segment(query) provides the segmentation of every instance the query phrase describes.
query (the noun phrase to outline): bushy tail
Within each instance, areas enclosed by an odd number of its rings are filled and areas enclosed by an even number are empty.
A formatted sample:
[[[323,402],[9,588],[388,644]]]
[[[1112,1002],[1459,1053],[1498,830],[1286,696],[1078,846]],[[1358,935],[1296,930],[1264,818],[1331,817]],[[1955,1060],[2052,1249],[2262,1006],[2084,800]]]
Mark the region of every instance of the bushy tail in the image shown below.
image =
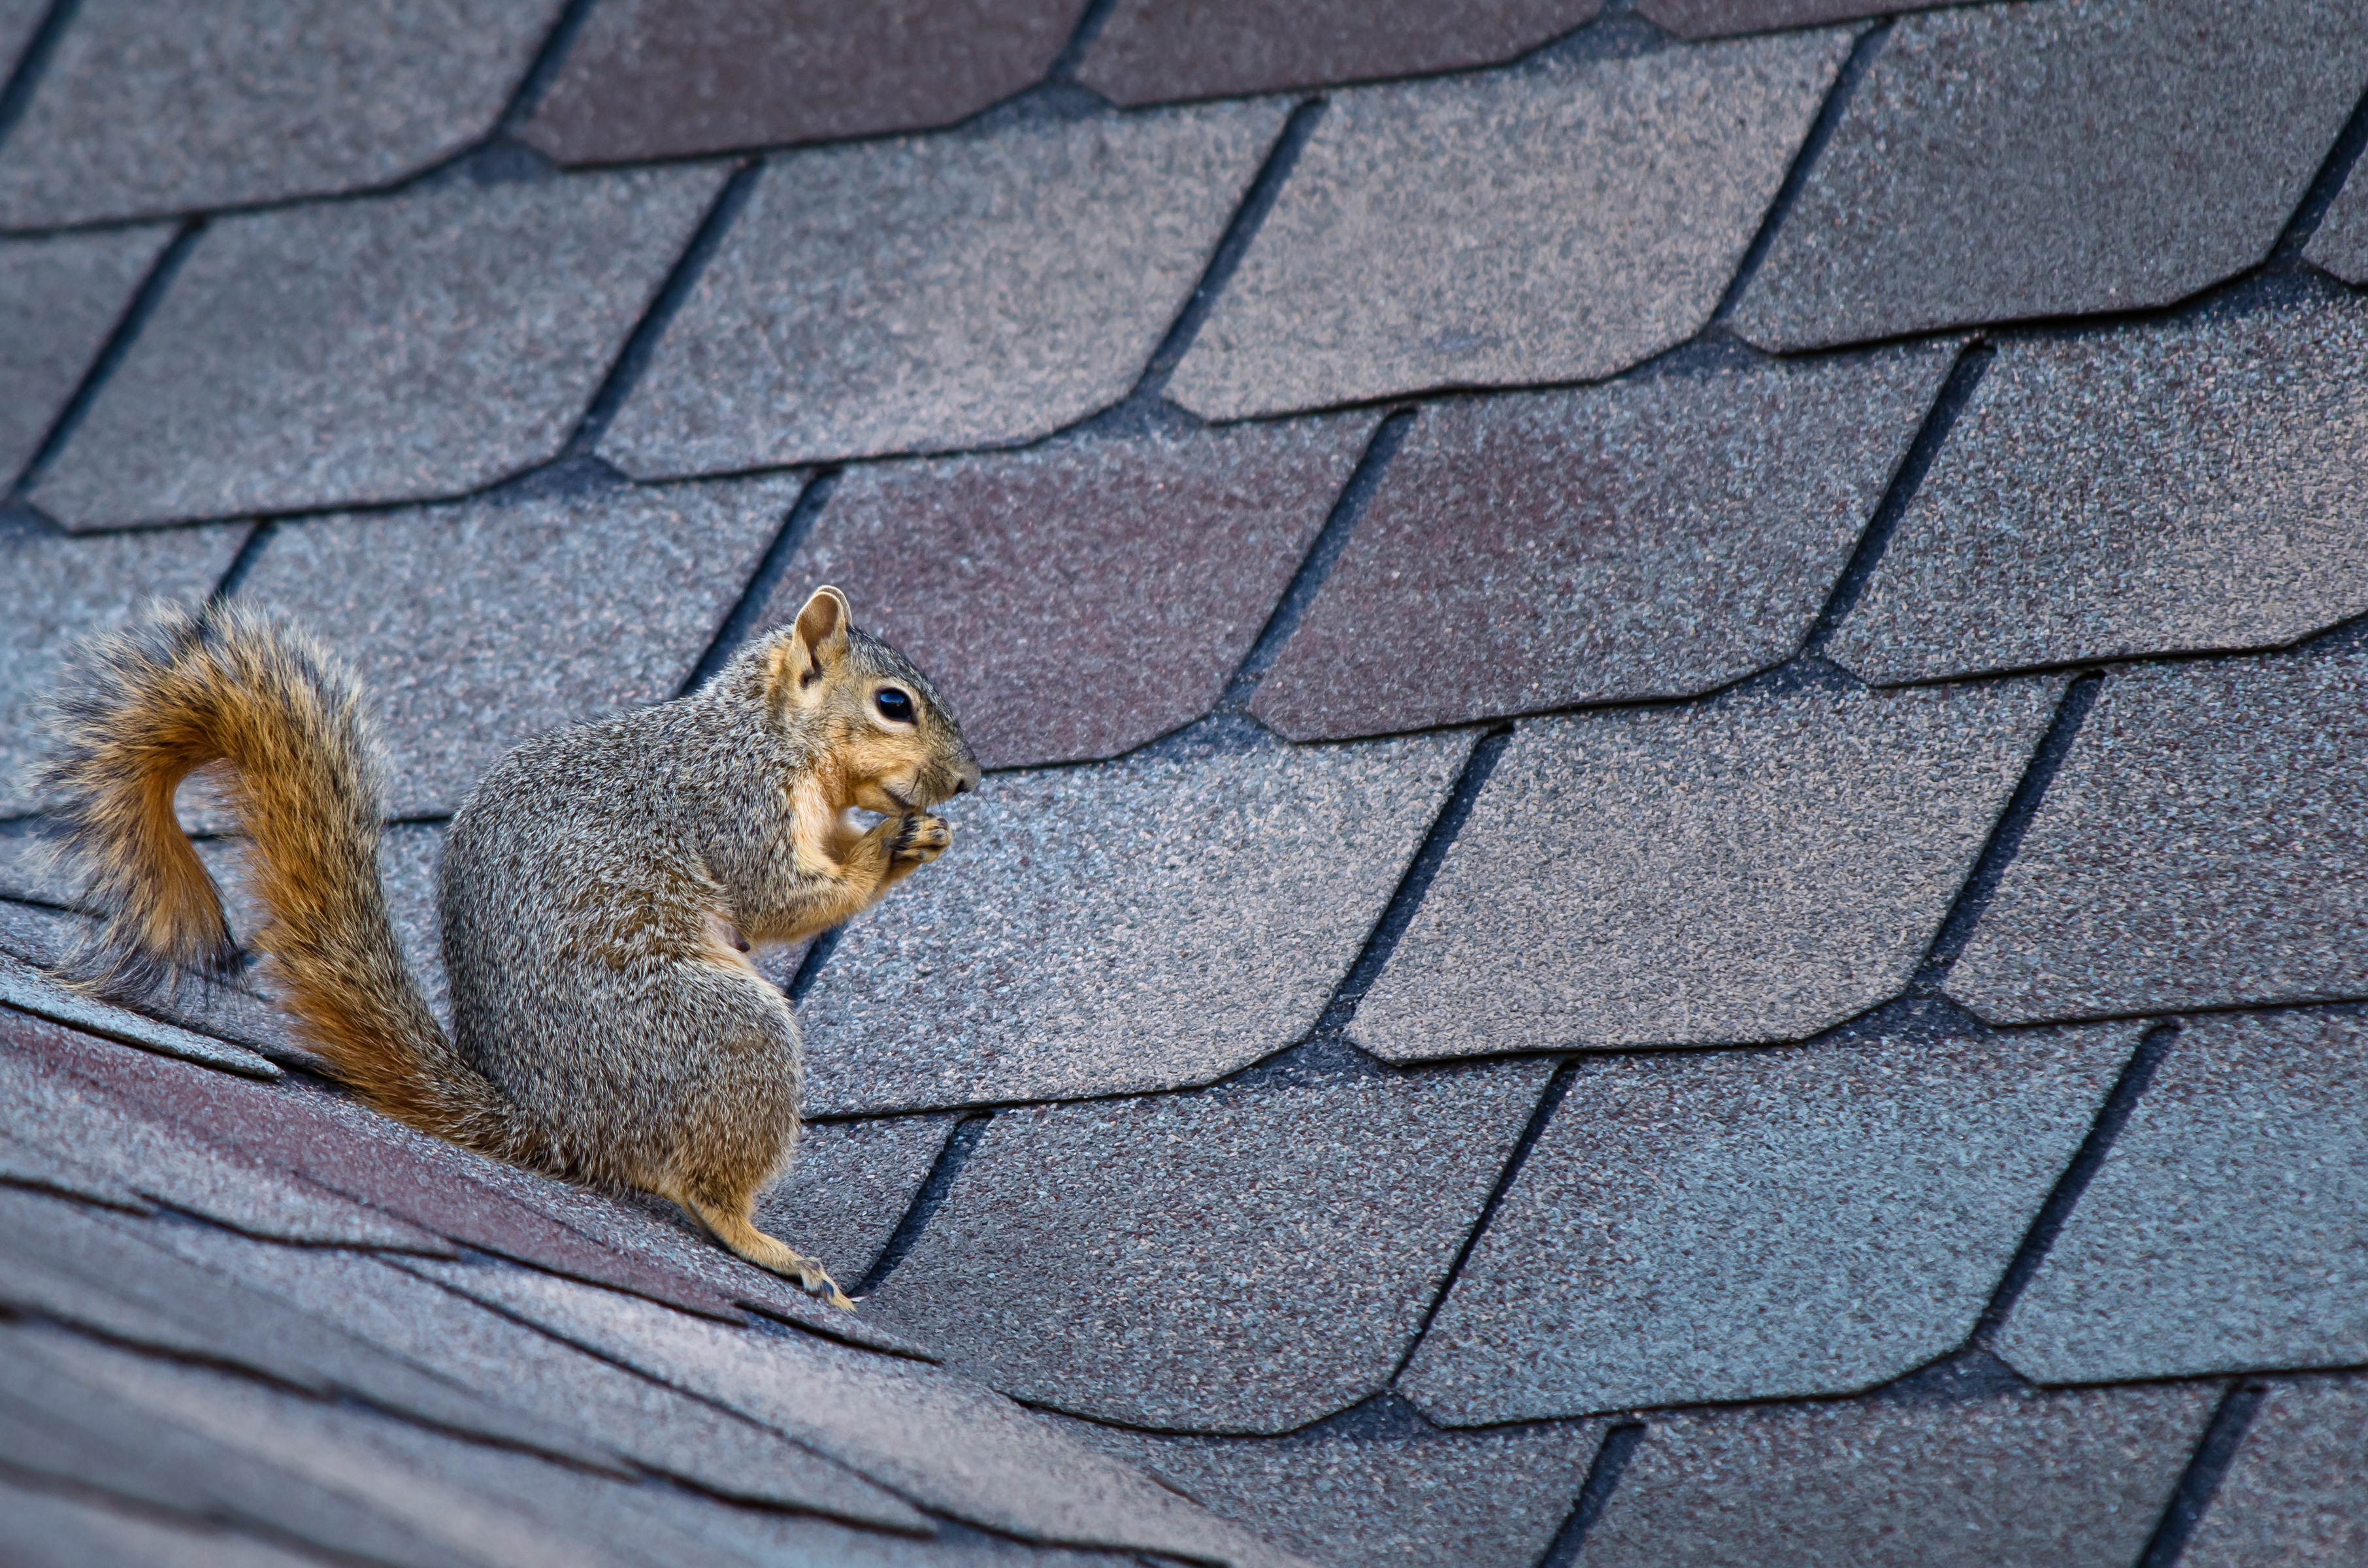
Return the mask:
[[[509,1160],[534,1163],[510,1107],[444,1037],[398,947],[378,869],[383,772],[355,676],[295,626],[239,608],[212,604],[199,610],[154,606],[131,631],[83,645],[56,699],[52,722],[61,755],[45,771],[52,790],[63,796],[64,845],[109,918],[83,978],[108,994],[133,996],[184,972],[227,973],[238,958],[217,890],[176,822],[174,791],[195,768],[227,763],[226,796],[250,841],[249,880],[267,919],[254,939],[271,962],[275,989],[306,1040],[371,1105],[415,1128]]]

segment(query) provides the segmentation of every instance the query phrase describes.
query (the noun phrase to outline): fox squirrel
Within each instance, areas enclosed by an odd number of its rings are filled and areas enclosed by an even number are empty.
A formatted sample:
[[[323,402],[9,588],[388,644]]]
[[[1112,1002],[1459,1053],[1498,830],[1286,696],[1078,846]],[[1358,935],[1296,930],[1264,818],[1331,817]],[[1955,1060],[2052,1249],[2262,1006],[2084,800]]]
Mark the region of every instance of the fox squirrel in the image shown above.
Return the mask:
[[[693,695],[525,742],[485,774],[451,822],[438,893],[455,1030],[446,1039],[398,949],[378,871],[383,769],[357,677],[291,623],[231,606],[158,607],[130,632],[87,643],[71,667],[52,720],[61,750],[47,777],[63,797],[63,840],[110,919],[81,969],[84,983],[107,994],[135,995],[181,972],[226,973],[239,960],[218,892],[175,818],[174,791],[193,768],[226,762],[228,798],[251,840],[251,879],[267,920],[255,938],[302,1035],[366,1102],[410,1126],[514,1164],[595,1185],[643,1189],[677,1201],[734,1253],[843,1306],[852,1305],[821,1267],[753,1224],[752,1204],[793,1152],[802,1085],[801,1040],[788,1000],[753,967],[752,942],[797,940],[846,921],[950,845],[951,827],[928,809],[977,785],[981,771],[954,719],[925,676],[885,642],[853,627],[846,597],[823,585],[789,625],[740,653]],[[866,830],[852,809],[882,814]]]

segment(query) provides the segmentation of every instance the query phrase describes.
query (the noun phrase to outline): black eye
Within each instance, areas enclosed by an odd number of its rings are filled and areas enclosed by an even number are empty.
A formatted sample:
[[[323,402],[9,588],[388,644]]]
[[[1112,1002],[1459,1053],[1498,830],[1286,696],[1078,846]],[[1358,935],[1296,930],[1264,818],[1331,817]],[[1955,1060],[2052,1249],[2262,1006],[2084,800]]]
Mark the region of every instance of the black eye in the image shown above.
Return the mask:
[[[911,698],[903,690],[894,687],[884,687],[875,695],[875,705],[883,718],[895,722],[909,723],[914,722],[915,712]]]

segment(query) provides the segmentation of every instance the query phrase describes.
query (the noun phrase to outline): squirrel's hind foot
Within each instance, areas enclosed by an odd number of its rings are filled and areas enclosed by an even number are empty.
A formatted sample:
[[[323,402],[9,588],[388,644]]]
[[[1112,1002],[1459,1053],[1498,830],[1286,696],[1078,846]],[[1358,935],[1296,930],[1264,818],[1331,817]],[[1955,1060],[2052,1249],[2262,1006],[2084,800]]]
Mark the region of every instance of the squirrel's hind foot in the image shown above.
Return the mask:
[[[803,1256],[779,1239],[755,1227],[747,1213],[690,1194],[671,1194],[675,1200],[692,1212],[727,1248],[748,1262],[795,1281],[803,1290],[833,1306],[852,1311],[855,1305],[816,1260]]]

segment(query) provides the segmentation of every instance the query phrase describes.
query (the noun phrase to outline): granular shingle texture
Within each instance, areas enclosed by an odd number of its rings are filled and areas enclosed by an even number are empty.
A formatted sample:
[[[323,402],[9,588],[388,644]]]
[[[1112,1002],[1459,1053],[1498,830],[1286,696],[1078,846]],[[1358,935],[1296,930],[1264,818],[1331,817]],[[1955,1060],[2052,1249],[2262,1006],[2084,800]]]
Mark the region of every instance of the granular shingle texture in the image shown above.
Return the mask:
[[[2192,1568],[2332,1568],[2368,1560],[2368,1471],[2361,1458],[2368,1449],[2368,1391],[2357,1378],[2309,1381],[2275,1386],[2267,1392],[2180,1561]]]
[[[799,548],[764,615],[768,623],[792,619],[814,584],[834,583],[850,595],[859,624],[884,636],[928,674],[953,707],[978,757],[987,768],[1117,756],[1206,714],[1267,622],[1357,463],[1372,421],[1351,418],[1256,426],[1189,437],[1076,440],[1014,454],[852,469],[842,476]]]
[[[29,812],[45,799],[29,775],[48,749],[39,712],[63,669],[70,647],[82,636],[115,629],[141,602],[154,596],[192,602],[211,592],[248,533],[244,527],[223,527],[102,539],[71,539],[44,528],[19,514],[0,521],[0,816]]]
[[[227,0],[201,6],[157,6],[136,0],[86,0],[76,7],[0,156],[0,228],[34,227],[245,204],[381,185],[454,153],[490,131],[560,9],[560,0]]]
[[[1494,77],[1359,90],[1335,97],[1167,391],[1172,400],[1208,418],[1224,418],[1316,407],[1442,386],[1539,383],[1605,377],[1692,335],[1711,316],[1849,46],[1846,36],[1823,33],[1579,65],[1555,62]]]
[[[199,239],[154,312],[34,493],[36,503],[72,528],[137,524],[458,494],[556,456],[717,189],[720,171],[693,168],[481,185],[459,176],[414,193],[361,203],[311,206],[224,220]]]
[[[1281,106],[1252,103],[1128,118],[1008,121],[994,131],[882,142],[783,156],[769,163],[718,251],[666,330],[648,369],[601,443],[602,455],[641,478],[780,463],[1017,442],[1047,434],[1126,395],[1191,292],[1284,119]]]
[[[1744,688],[1707,705],[1671,710],[1645,710],[1524,724],[1501,756],[1383,974],[1360,1006],[1351,1029],[1358,1043],[1393,1061],[1557,1048],[1735,1044],[1801,1039],[1897,994],[1913,973],[2050,719],[2057,687],[2032,682],[1882,694],[1816,685]]]
[[[837,1279],[850,1286],[867,1274],[905,1216],[943,1147],[953,1122],[947,1117],[913,1117],[808,1125],[801,1129],[794,1163],[783,1179],[759,1200],[757,1220],[761,1228],[788,1239],[797,1250],[821,1258]]]
[[[2362,1249],[2360,1215],[2368,1205],[2368,1034],[2354,1018],[2293,1014],[2267,1017],[2206,1017],[2184,1028],[1998,1336],[1998,1351],[2019,1369],[2044,1382],[2087,1382],[2266,1368],[2356,1364],[2368,1359],[2368,1258]]]
[[[1844,21],[1898,11],[1922,8],[1915,4],[1901,4],[1896,0],[1636,0],[1634,10],[1664,29],[1693,40]]]
[[[1600,390],[1448,403],[1426,410],[1395,456],[1320,594],[1258,687],[1252,712],[1294,739],[1383,733],[1584,703],[1697,695],[1791,657],[1826,601],[1949,366],[1945,353],[1925,350],[1865,361],[1625,381]]]
[[[2000,347],[1905,514],[1859,604],[1830,643],[1829,654],[1867,679],[1888,682],[2152,653],[2281,645],[2368,609],[2368,308],[2320,299],[2249,311],[2214,311],[2176,324],[2113,335],[2014,341]]]
[[[615,0],[594,8],[523,135],[563,165],[646,158],[906,131],[952,123],[1037,82],[1063,51],[1086,0],[884,0],[851,6],[817,0]]]
[[[2325,213],[2303,252],[2305,258],[2348,282],[2357,285],[2368,282],[2368,177],[2362,177],[2355,163],[2353,172]]]
[[[820,1115],[1141,1092],[1206,1083],[1296,1042],[1313,1027],[1377,920],[1452,787],[1472,743],[1469,735],[1441,735],[1320,750],[1274,748],[998,777],[964,810],[941,875],[915,879],[894,901],[853,926],[804,1000],[808,1109]]]
[[[0,371],[10,390],[0,404],[0,485],[13,480],[36,455],[48,431],[77,389],[170,236],[163,228],[148,228],[0,244]]]
[[[756,1336],[549,1277],[425,1263],[418,1270],[571,1342],[761,1423],[934,1509],[1020,1539],[1128,1547],[1207,1561],[1255,1562],[1267,1549],[1139,1473],[1107,1459],[1034,1414],[938,1369],[877,1357],[852,1358],[803,1335]]]
[[[1479,1433],[1439,1433],[1394,1403],[1383,1402],[1281,1438],[1253,1438],[1164,1436],[1079,1422],[1069,1428],[1083,1439],[1161,1477],[1208,1506],[1322,1562],[1343,1564],[1457,1564],[1475,1568],[1531,1568],[1540,1561],[1572,1507],[1603,1431],[1597,1422],[1572,1422]]]
[[[1584,1063],[1408,1365],[1401,1391],[1433,1419],[1466,1426],[1648,1406],[1850,1392],[1888,1381],[1956,1347],[1970,1332],[2038,1210],[2076,1150],[2135,1040],[2127,1027],[1986,1040],[1944,1035],[1789,1051],[1624,1057]]]
[[[1577,1560],[1580,1568],[1815,1568],[1845,1562],[1867,1568],[1993,1568],[2001,1563],[2054,1563],[2065,1568],[2126,1568],[2145,1547],[2220,1392],[2215,1387],[2186,1386],[1965,1402],[1910,1402],[1806,1407],[1655,1424],[1622,1471],[1620,1485]]]
[[[1948,8],[1903,19],[1891,31],[1736,311],[1736,329],[1760,347],[1794,350],[1967,324],[2166,305],[2261,260],[2294,211],[2368,78],[2368,13],[2344,0],[2273,0],[2233,10],[2214,0],[2090,0]]]
[[[2368,655],[2355,652],[2174,666],[2141,666],[2110,675],[1946,985],[1949,994],[1990,1022],[2008,1023],[2368,994],[2368,801],[2362,783],[2368,751]]]
[[[674,696],[710,644],[795,500],[800,482],[791,476],[704,485],[615,489],[572,495],[336,517],[286,526],[273,535],[240,587],[243,600],[298,614],[358,670],[373,698],[392,761],[391,816],[450,813],[485,768],[530,734]]]
[[[1602,0],[1490,0],[1443,7],[1413,0],[1319,0],[1283,7],[1260,0],[1120,0],[1098,29],[1078,67],[1079,82],[1123,106],[1224,96],[1459,69],[1509,60],[1595,17]]]
[[[1381,1392],[1414,1336],[1523,1128],[1551,1068],[1532,1062],[1456,1072],[1371,1076],[1006,1113],[992,1121],[926,1233],[874,1298],[880,1314],[1022,1401],[1136,1427],[1269,1433],[1294,1429]]]

